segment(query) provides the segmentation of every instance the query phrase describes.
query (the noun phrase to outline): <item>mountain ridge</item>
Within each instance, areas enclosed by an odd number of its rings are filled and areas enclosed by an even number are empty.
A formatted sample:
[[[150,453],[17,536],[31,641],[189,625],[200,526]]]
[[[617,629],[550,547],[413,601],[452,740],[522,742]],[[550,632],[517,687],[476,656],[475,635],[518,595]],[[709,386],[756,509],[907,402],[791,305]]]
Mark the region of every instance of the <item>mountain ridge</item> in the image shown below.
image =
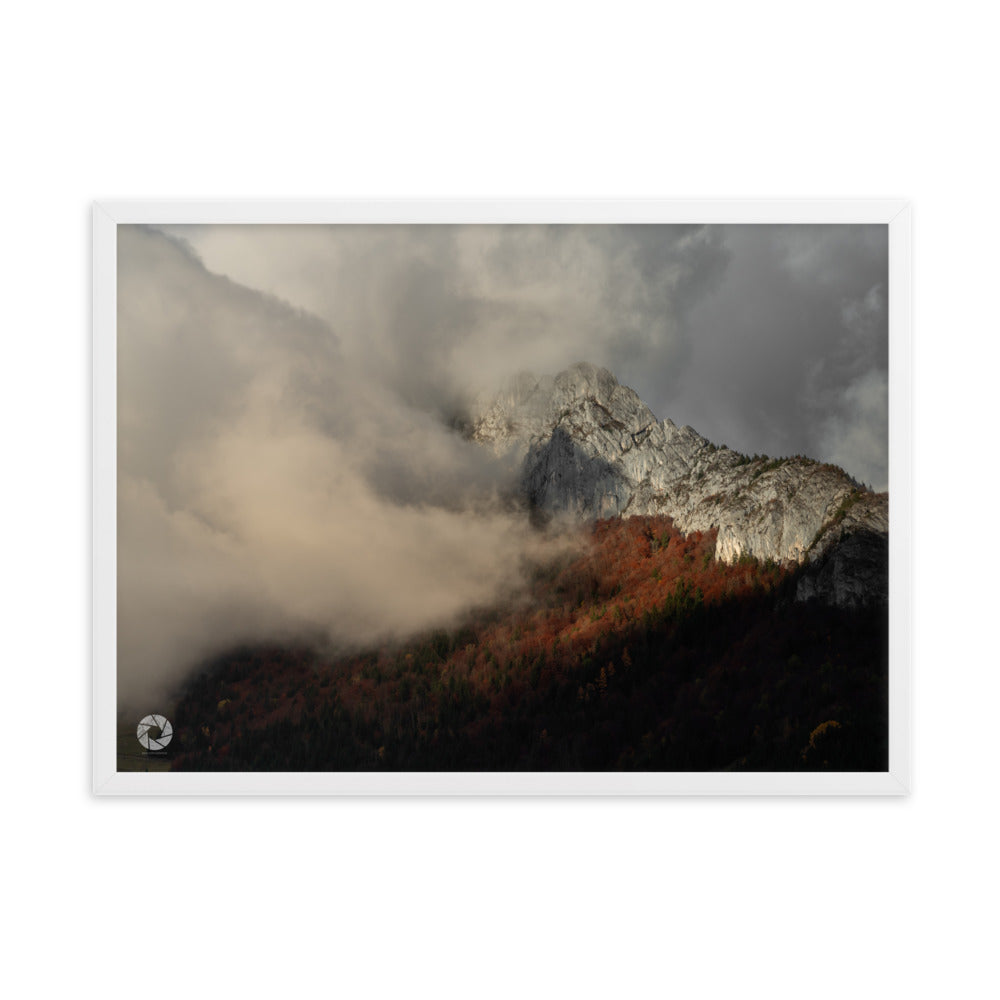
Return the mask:
[[[841,468],[800,455],[782,459],[742,455],[668,419],[658,420],[634,390],[619,383],[609,370],[581,361],[552,377],[519,372],[494,397],[479,399],[468,432],[470,438],[516,466],[520,491],[531,508],[547,514],[586,520],[617,516],[668,515],[682,532],[717,530],[715,557],[729,564],[747,557],[806,567],[796,597],[849,606],[887,600],[888,494],[870,492]]]

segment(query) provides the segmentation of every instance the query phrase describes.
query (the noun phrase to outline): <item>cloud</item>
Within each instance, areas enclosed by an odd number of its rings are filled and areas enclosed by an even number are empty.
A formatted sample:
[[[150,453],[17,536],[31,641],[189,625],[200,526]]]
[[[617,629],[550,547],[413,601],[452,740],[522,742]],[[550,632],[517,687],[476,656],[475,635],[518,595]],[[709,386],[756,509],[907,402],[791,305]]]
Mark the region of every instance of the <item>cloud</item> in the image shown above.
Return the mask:
[[[842,464],[853,474],[881,486],[886,471],[886,227],[527,226],[239,226],[151,228],[119,226],[119,680],[122,699],[138,708],[164,695],[204,656],[233,642],[302,634],[349,645],[453,621],[471,607],[516,589],[523,559],[540,541],[505,504],[512,471],[452,430],[476,398],[519,370],[554,373],[581,359],[607,366],[659,413],[745,451],[803,453]]]
[[[527,525],[497,502],[507,472],[479,450],[375,381],[359,379],[343,358],[336,336],[323,321],[210,273],[178,243],[141,228],[119,229],[119,703],[141,708],[166,695],[201,658],[232,643],[281,636],[322,636],[333,644],[361,643],[446,622],[517,587],[525,554],[538,543]]]
[[[699,298],[688,311],[680,334],[690,346],[686,366],[678,378],[663,381],[660,396],[648,399],[651,406],[695,427],[711,439],[746,452],[785,455],[801,453],[843,465],[849,473],[884,488],[888,480],[887,413],[873,404],[864,412],[865,434],[861,434],[860,416],[854,409],[858,387],[888,380],[888,247],[886,226],[728,226],[722,234],[731,258],[725,277],[712,294]],[[857,434],[845,428],[857,425]]]
[[[509,373],[520,370],[554,373],[581,359],[604,365],[642,390],[648,370],[678,369],[686,347],[677,324],[690,302],[722,276],[728,257],[717,230],[698,226],[466,226],[174,227],[171,232],[188,240],[209,269],[277,296],[321,318],[337,334],[344,356],[362,376],[388,387],[416,406],[444,413],[460,409],[472,393],[491,390]]]
[[[878,491],[887,489],[887,470],[885,458],[885,432],[888,410],[888,380],[885,372],[873,370],[860,375],[843,390],[840,407],[826,421],[821,432],[820,447],[829,460],[846,468],[860,481],[873,485]]]
[[[345,360],[365,379],[388,389],[419,409],[448,417],[461,411],[473,393],[492,390],[501,379],[518,369],[553,374],[580,359],[606,366],[641,395],[658,416],[689,424],[710,438],[746,451],[776,455],[802,453],[830,461],[830,415],[847,416],[847,388],[867,372],[888,372],[888,245],[886,225],[703,226],[469,226],[180,227],[171,231],[190,240],[208,268],[294,304],[325,322],[336,334]],[[882,427],[880,458],[865,457],[876,481],[887,482],[887,435]],[[837,447],[851,474],[861,475],[852,453]]]

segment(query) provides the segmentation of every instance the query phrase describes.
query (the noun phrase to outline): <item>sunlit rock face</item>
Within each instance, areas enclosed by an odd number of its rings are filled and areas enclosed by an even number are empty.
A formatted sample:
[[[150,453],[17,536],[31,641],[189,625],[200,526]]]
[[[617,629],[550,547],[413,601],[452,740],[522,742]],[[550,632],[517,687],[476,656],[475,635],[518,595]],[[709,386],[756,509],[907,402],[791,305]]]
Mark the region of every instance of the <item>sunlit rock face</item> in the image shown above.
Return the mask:
[[[716,557],[730,563],[742,557],[815,565],[800,583],[799,597],[853,606],[877,597],[886,587],[874,578],[872,567],[885,561],[882,545],[888,531],[888,496],[864,490],[842,470],[804,457],[752,460],[724,446],[718,447],[688,427],[678,428],[670,419],[659,421],[633,390],[620,384],[608,370],[581,362],[553,377],[522,373],[492,399],[480,401],[471,425],[470,437],[519,465],[520,488],[530,504],[541,512],[589,518],[658,514],[670,515],[683,531],[718,529]],[[851,582],[852,565],[860,559],[867,567],[855,583]],[[841,555],[826,557],[835,548]]]

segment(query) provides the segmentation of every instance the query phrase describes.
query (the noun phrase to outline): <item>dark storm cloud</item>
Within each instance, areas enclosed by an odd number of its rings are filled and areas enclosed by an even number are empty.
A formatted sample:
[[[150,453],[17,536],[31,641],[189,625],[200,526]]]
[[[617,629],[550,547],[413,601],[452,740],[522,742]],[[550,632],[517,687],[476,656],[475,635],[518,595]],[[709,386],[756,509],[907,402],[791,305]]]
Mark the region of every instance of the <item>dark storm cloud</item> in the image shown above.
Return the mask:
[[[655,404],[709,437],[744,451],[783,455],[801,453],[842,465],[849,473],[882,489],[887,485],[888,235],[886,226],[726,226],[723,236],[732,256],[724,281],[710,294],[697,301],[684,317],[683,335],[691,350],[681,377],[665,382]]]
[[[309,631],[337,642],[363,642],[445,622],[517,585],[522,555],[538,541],[500,503],[511,472],[451,430],[455,420],[517,370],[554,373],[581,359],[607,366],[663,416],[748,452],[803,453],[840,463],[855,476],[884,486],[886,465],[886,227],[525,226],[202,226],[119,230],[119,679],[122,698],[136,701],[162,691],[207,653],[233,641]]]

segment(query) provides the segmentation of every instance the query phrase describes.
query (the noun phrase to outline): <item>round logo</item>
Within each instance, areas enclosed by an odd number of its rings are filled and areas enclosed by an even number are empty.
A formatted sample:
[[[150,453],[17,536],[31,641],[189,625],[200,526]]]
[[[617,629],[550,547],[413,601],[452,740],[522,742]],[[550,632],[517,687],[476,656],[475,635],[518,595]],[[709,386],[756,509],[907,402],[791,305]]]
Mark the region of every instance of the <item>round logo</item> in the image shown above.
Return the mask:
[[[137,726],[137,738],[145,749],[153,751],[164,750],[172,739],[173,731],[171,724],[163,715],[153,714],[143,718]]]

